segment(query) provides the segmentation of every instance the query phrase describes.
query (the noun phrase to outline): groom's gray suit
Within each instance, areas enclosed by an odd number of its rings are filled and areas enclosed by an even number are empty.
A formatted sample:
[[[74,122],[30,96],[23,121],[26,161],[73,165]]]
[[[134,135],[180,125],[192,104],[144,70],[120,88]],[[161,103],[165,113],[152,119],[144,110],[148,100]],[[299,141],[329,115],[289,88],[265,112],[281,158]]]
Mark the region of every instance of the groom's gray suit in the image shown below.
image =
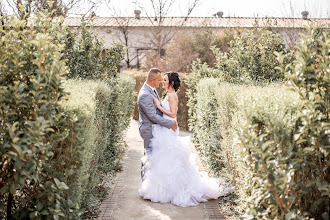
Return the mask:
[[[154,100],[155,97],[159,100],[158,92],[154,90],[145,83],[140,90],[138,95],[138,99],[137,104],[138,102],[139,116],[139,129],[140,135],[144,141],[145,152],[147,156],[151,154],[152,150],[152,146],[150,146],[150,141],[152,138],[152,124],[159,124],[170,129],[173,123],[173,121],[162,117],[163,113],[156,107]],[[142,163],[142,171],[141,175],[143,180],[144,171]]]
[[[144,141],[144,148],[148,151],[149,148],[151,151],[151,146],[149,146],[150,142],[150,140],[152,137],[152,125],[155,124],[159,124],[170,129],[173,123],[173,121],[162,117],[163,113],[156,107],[154,100],[156,97],[159,101],[159,97],[156,90],[153,91],[151,87],[149,87],[145,82],[143,86],[140,90],[138,95],[138,99],[137,104],[138,102],[139,116],[139,128],[140,134],[142,138]]]

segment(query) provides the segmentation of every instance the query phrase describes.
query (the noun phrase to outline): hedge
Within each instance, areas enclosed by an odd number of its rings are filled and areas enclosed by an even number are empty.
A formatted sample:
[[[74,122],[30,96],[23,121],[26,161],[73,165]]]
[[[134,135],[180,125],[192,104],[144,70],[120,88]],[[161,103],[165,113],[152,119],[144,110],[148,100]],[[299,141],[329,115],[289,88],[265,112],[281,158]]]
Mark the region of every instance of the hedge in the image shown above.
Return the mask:
[[[0,180],[0,219],[79,219],[87,217],[85,211],[96,211],[100,198],[106,194],[104,186],[108,177],[121,167],[120,161],[123,151],[123,145],[122,140],[123,132],[128,125],[133,108],[134,90],[134,80],[127,76],[118,76],[116,70],[117,61],[121,56],[121,46],[117,45],[107,50],[104,57],[99,53],[97,62],[89,65],[100,65],[97,74],[84,74],[82,78],[94,79],[92,81],[75,79],[66,81],[64,77],[75,63],[68,67],[68,60],[64,59],[67,53],[68,33],[67,29],[61,25],[64,19],[58,18],[51,18],[51,13],[45,12],[39,14],[27,27],[27,20],[20,20],[13,17],[6,19],[5,25],[0,26],[0,93],[0,165],[1,169]],[[85,68],[91,68],[87,64],[74,69],[78,75]],[[71,54],[78,55],[75,45],[71,45]],[[101,48],[101,44],[94,48],[94,52]],[[85,38],[91,39],[90,35],[86,31]],[[78,40],[77,46],[83,41]],[[93,46],[91,40],[88,45]]]
[[[241,209],[245,212],[244,217],[250,219],[297,219],[306,218],[329,219],[329,195],[330,191],[329,178],[329,117],[328,113],[329,101],[329,37],[327,32],[317,36],[312,28],[307,35],[303,35],[302,40],[295,53],[295,59],[286,66],[283,61],[285,57],[281,54],[277,54],[280,66],[278,68],[288,79],[289,84],[268,84],[261,86],[229,84],[224,82],[220,72],[219,77],[202,79],[202,76],[212,76],[212,70],[202,65],[195,72],[200,79],[190,79],[194,86],[190,88],[195,90],[192,96],[190,125],[193,129],[195,141],[205,160],[215,174],[220,175],[229,171],[231,175],[233,184],[237,186]]]
[[[0,147],[0,165],[1,169],[0,180],[0,218],[13,219],[34,219],[47,217],[58,219],[74,209],[72,202],[64,195],[68,188],[65,183],[51,175],[52,166],[51,159],[54,154],[52,150],[64,136],[55,126],[61,119],[63,113],[60,104],[65,93],[63,89],[63,75],[68,71],[65,62],[61,58],[64,47],[61,43],[63,28],[59,25],[62,21],[57,18],[51,20],[47,14],[39,14],[35,21],[34,25],[27,26],[27,21],[17,19],[13,17],[7,20],[4,26],[0,25]]]
[[[67,132],[67,138],[62,141],[54,150],[55,155],[52,160],[55,170],[54,175],[59,179],[67,183],[70,189],[67,196],[73,200],[73,202],[79,205],[81,213],[87,209],[97,209],[97,204],[95,196],[103,196],[97,194],[99,185],[102,184],[104,176],[121,168],[120,159],[123,155],[124,149],[121,143],[124,130],[128,127],[133,107],[134,88],[134,83],[133,79],[126,76],[121,76],[118,80],[116,87],[110,87],[107,82],[86,80],[68,80],[64,90],[70,94],[67,99],[63,104],[66,116],[59,125],[59,129]],[[90,207],[94,204],[96,207]]]

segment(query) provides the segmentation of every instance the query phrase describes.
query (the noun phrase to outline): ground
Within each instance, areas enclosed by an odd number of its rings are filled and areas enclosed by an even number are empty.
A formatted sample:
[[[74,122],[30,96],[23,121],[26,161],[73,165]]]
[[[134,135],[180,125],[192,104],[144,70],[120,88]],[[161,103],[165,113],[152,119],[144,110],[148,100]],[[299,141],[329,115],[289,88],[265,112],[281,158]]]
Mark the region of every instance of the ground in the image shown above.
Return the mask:
[[[132,120],[126,134],[125,139],[124,139],[128,146],[124,159],[124,167],[122,172],[120,172],[116,175],[114,187],[110,192],[107,199],[102,202],[100,209],[99,220],[132,220],[130,219],[139,220],[190,220],[213,219],[224,219],[224,216],[220,213],[218,200],[212,200],[194,207],[180,207],[170,204],[153,203],[149,200],[143,200],[138,193],[138,189],[141,183],[140,170],[141,163],[140,159],[143,155],[143,141],[139,135],[137,121]],[[190,134],[186,132],[180,132],[180,134],[187,142],[190,138]],[[201,171],[205,169],[204,168],[201,163],[200,158],[197,158],[197,163]],[[197,153],[194,147],[194,145],[189,142],[192,151]]]

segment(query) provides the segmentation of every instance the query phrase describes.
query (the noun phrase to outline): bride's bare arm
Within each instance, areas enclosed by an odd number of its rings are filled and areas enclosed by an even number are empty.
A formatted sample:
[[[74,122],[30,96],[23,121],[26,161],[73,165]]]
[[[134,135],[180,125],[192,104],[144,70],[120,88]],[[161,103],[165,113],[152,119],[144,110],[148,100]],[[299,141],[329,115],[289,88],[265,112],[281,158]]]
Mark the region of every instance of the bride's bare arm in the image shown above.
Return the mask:
[[[161,106],[159,100],[155,98],[155,101],[157,108],[165,114],[173,118],[175,118],[177,114],[177,108],[178,102],[177,95],[175,94],[169,94],[168,99],[170,107],[170,110],[167,110]]]

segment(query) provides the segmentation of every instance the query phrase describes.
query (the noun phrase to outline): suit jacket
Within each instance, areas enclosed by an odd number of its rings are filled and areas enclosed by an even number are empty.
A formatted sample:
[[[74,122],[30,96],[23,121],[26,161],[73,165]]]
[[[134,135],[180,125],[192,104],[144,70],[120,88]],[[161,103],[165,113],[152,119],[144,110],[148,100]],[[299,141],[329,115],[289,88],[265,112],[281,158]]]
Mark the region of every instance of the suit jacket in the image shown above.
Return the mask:
[[[173,121],[162,117],[163,113],[156,107],[154,100],[155,97],[159,99],[159,97],[145,82],[144,84],[140,90],[138,96],[137,105],[138,103],[139,115],[139,128],[140,134],[143,139],[149,139],[149,140],[153,137],[152,134],[152,125],[155,124],[159,124],[165,127],[170,128],[172,127]]]

